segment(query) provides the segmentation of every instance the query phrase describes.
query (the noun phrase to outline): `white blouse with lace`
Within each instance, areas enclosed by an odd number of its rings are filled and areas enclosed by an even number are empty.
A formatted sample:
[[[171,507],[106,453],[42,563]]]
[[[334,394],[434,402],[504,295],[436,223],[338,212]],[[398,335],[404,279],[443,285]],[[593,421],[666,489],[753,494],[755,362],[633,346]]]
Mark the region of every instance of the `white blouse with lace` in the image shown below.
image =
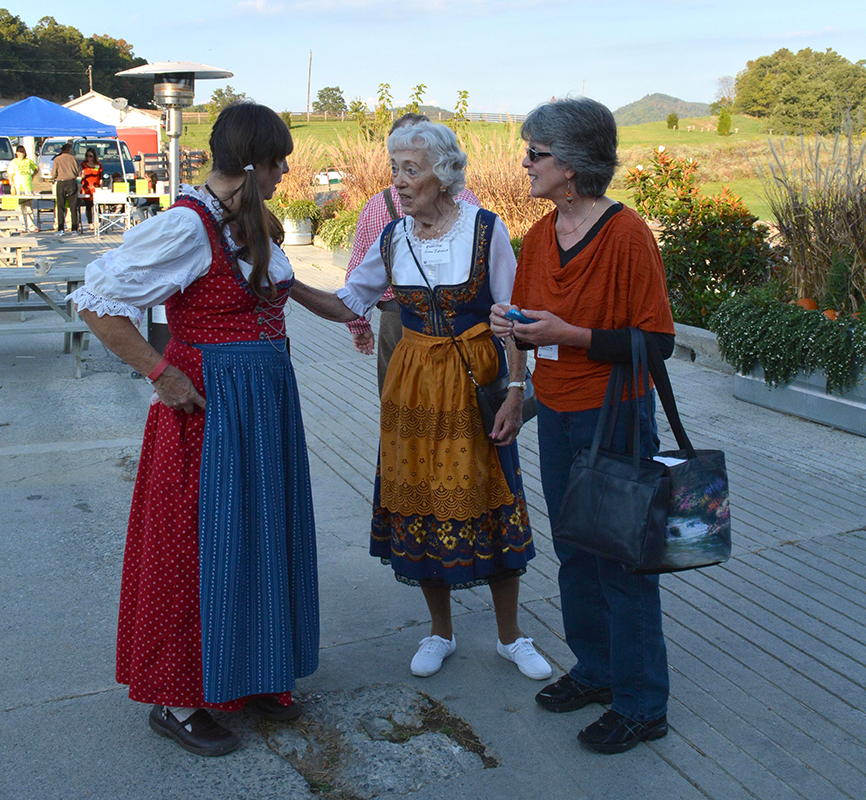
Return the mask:
[[[407,244],[407,236],[431,286],[463,284],[468,280],[471,266],[475,224],[478,207],[456,199],[460,213],[449,231],[438,239],[420,241],[414,233],[414,221],[410,215],[405,217],[405,235],[402,221],[397,224],[392,241],[392,278],[395,286],[416,286],[425,284]],[[347,307],[360,316],[368,317],[370,311],[389,286],[378,238],[361,262],[351,273],[345,286],[337,291],[337,295]],[[508,231],[498,216],[490,240],[489,271],[490,288],[495,303],[509,303],[516,272],[516,262]]]
[[[85,285],[68,296],[80,310],[91,310],[99,315],[126,316],[137,325],[144,319],[144,309],[161,304],[178,291],[183,291],[199,278],[206,275],[211,265],[211,250],[204,224],[194,210],[182,207],[169,209],[126,231],[120,248],[106,252],[86,267]],[[274,283],[289,280],[293,275],[291,264],[283,251],[272,241],[269,274]],[[182,185],[181,194],[191,196],[203,202],[218,221],[224,214],[215,199],[205,189]],[[239,250],[226,227],[222,234],[232,254]],[[253,266],[239,259],[238,265],[245,279],[249,279]]]

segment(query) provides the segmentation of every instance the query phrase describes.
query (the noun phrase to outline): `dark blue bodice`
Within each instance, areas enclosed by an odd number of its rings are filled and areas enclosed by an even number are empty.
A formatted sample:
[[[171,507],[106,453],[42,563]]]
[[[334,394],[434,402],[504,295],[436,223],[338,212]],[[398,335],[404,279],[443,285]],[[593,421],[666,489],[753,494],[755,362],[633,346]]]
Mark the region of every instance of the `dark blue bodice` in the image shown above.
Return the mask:
[[[473,237],[472,262],[467,280],[459,285],[434,285],[432,293],[419,273],[419,285],[394,286],[392,279],[391,247],[393,236],[404,236],[404,219],[394,220],[386,226],[380,239],[381,254],[395,295],[401,307],[401,316],[404,327],[430,336],[448,336],[451,331],[457,336],[480,323],[488,321],[493,300],[488,279],[490,246],[496,215],[488,210],[480,209],[476,215]],[[443,313],[454,330],[449,331],[443,320]]]

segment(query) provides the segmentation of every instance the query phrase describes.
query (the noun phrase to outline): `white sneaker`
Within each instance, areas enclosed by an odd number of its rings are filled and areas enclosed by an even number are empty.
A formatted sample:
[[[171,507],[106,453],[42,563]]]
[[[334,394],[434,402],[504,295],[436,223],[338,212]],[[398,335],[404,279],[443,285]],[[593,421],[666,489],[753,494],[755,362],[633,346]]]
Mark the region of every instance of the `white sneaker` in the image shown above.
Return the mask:
[[[497,653],[507,660],[514,662],[525,676],[537,680],[545,680],[551,677],[552,671],[547,661],[536,651],[531,638],[522,637],[515,640],[512,644],[504,645],[497,640]]]
[[[419,648],[411,662],[411,671],[413,675],[420,677],[428,677],[439,671],[445,658],[454,653],[456,649],[456,638],[452,635],[452,640],[446,640],[438,635],[422,638]]]

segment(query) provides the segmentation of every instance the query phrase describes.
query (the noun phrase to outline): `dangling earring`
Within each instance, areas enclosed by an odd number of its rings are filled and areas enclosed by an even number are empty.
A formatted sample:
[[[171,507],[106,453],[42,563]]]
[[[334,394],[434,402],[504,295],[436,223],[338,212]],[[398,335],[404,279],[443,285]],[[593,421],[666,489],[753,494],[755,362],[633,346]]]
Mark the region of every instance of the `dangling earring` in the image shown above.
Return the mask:
[[[573,200],[574,196],[571,190],[571,183],[569,178],[567,181],[566,198],[568,207],[568,211],[571,211],[572,209]]]

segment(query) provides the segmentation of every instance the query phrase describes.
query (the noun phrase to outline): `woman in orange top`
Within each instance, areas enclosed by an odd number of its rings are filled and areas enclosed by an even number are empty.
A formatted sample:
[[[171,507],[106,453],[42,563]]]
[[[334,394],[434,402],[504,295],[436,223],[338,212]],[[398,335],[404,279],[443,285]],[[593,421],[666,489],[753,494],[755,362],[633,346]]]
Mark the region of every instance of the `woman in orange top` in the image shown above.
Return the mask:
[[[83,203],[85,207],[87,220],[88,224],[93,225],[93,191],[101,186],[103,172],[102,167],[93,148],[87,148],[85,155],[85,160],[81,162],[81,193],[84,197]]]
[[[584,98],[555,101],[536,108],[523,123],[522,135],[529,145],[523,164],[530,179],[530,195],[551,200],[556,208],[536,223],[523,240],[511,305],[493,305],[490,328],[499,336],[513,336],[536,349],[535,386],[539,403],[538,426],[542,485],[552,526],[558,517],[573,458],[581,448],[590,446],[613,362],[631,362],[629,327],[638,327],[655,338],[665,358],[673,351],[674,330],[662,261],[651,232],[636,213],[604,195],[616,168],[617,131],[611,111],[596,101]],[[611,705],[611,710],[578,734],[582,744],[600,753],[617,753],[667,733],[668,674],[657,577],[628,573],[617,563],[556,541],[565,638],[578,660],[570,672],[535,696],[538,703],[549,711],[572,711],[594,702]],[[648,456],[658,447],[653,392],[641,405],[642,443]],[[625,451],[627,412],[619,415],[614,447]],[[512,322],[503,316],[512,307],[520,308],[533,323]]]

